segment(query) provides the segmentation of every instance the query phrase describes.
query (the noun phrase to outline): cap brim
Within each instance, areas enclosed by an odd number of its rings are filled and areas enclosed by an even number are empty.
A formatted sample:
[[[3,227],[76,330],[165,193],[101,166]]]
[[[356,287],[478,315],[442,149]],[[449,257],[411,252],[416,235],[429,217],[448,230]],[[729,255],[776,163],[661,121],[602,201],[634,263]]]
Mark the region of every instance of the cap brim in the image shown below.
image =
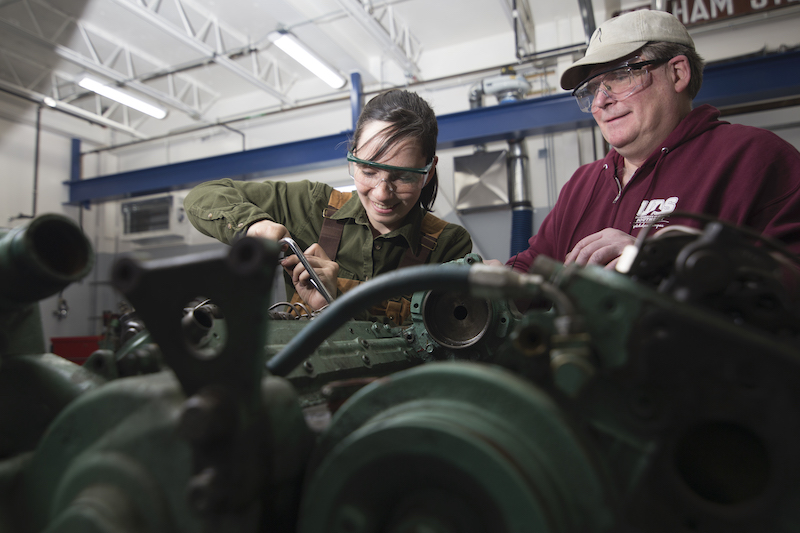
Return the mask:
[[[584,80],[588,77],[590,72],[596,65],[608,63],[621,59],[635,52],[645,46],[648,41],[636,41],[604,46],[603,49],[595,53],[589,54],[574,63],[562,74],[560,82],[562,88],[566,90],[572,90]]]

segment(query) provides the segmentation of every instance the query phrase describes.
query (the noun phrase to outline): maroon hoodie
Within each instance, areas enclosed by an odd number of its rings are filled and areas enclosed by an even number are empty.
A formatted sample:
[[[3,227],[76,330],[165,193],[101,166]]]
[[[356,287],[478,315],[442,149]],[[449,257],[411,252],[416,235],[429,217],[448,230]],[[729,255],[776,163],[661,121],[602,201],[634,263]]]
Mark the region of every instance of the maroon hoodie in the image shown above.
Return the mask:
[[[708,214],[738,225],[748,226],[785,243],[794,253],[800,253],[800,152],[775,134],[763,129],[733,124],[719,120],[719,111],[712,106],[704,105],[693,110],[635,172],[626,186],[622,188],[614,170],[623,166],[623,158],[613,148],[604,159],[580,167],[562,189],[553,209],[544,220],[537,234],[529,240],[529,249],[511,258],[506,264],[518,271],[527,272],[537,255],[543,254],[562,262],[580,239],[606,228],[615,228],[634,236],[657,215],[677,210]],[[672,224],[698,227],[698,223],[685,218],[669,217],[655,225],[654,229]]]

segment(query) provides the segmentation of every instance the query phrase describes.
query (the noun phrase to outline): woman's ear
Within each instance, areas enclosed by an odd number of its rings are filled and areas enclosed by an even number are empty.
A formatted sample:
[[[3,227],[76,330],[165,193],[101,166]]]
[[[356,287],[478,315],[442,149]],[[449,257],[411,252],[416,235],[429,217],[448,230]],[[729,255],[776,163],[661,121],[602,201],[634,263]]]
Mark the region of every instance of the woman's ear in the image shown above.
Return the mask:
[[[425,182],[423,186],[423,187],[427,186],[431,179],[431,178],[435,173],[436,167],[438,163],[438,156],[434,156],[433,163],[430,170],[429,171],[426,175],[425,178]]]

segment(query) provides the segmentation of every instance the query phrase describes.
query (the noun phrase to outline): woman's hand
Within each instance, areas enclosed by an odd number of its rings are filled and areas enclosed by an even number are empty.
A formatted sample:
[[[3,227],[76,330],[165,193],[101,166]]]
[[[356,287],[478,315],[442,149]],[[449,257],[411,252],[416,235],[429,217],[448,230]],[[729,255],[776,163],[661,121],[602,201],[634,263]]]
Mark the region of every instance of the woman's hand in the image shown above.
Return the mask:
[[[311,277],[296,255],[290,255],[282,260],[281,264],[292,277],[293,284],[298,294],[312,310],[316,310],[328,304],[324,297],[314,286],[311,282]],[[304,255],[329,293],[335,297],[336,293],[339,264],[331,260],[319,245],[315,243],[305,250]]]
[[[261,220],[250,225],[246,232],[246,236],[255,237],[259,237],[277,241],[287,237],[292,237],[285,226],[269,220]]]

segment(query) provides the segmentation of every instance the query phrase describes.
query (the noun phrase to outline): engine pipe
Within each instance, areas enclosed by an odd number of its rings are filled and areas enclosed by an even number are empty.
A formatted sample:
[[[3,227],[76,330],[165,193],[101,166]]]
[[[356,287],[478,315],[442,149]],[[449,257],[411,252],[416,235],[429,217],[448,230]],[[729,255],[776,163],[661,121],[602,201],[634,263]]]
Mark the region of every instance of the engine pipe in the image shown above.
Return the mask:
[[[0,229],[0,276],[3,280],[0,290],[0,309],[15,308],[39,301],[57,293],[72,283],[80,280],[90,272],[94,264],[94,253],[90,243],[80,228],[69,218],[56,214],[46,214],[38,217],[27,224],[14,228],[9,231]]]

